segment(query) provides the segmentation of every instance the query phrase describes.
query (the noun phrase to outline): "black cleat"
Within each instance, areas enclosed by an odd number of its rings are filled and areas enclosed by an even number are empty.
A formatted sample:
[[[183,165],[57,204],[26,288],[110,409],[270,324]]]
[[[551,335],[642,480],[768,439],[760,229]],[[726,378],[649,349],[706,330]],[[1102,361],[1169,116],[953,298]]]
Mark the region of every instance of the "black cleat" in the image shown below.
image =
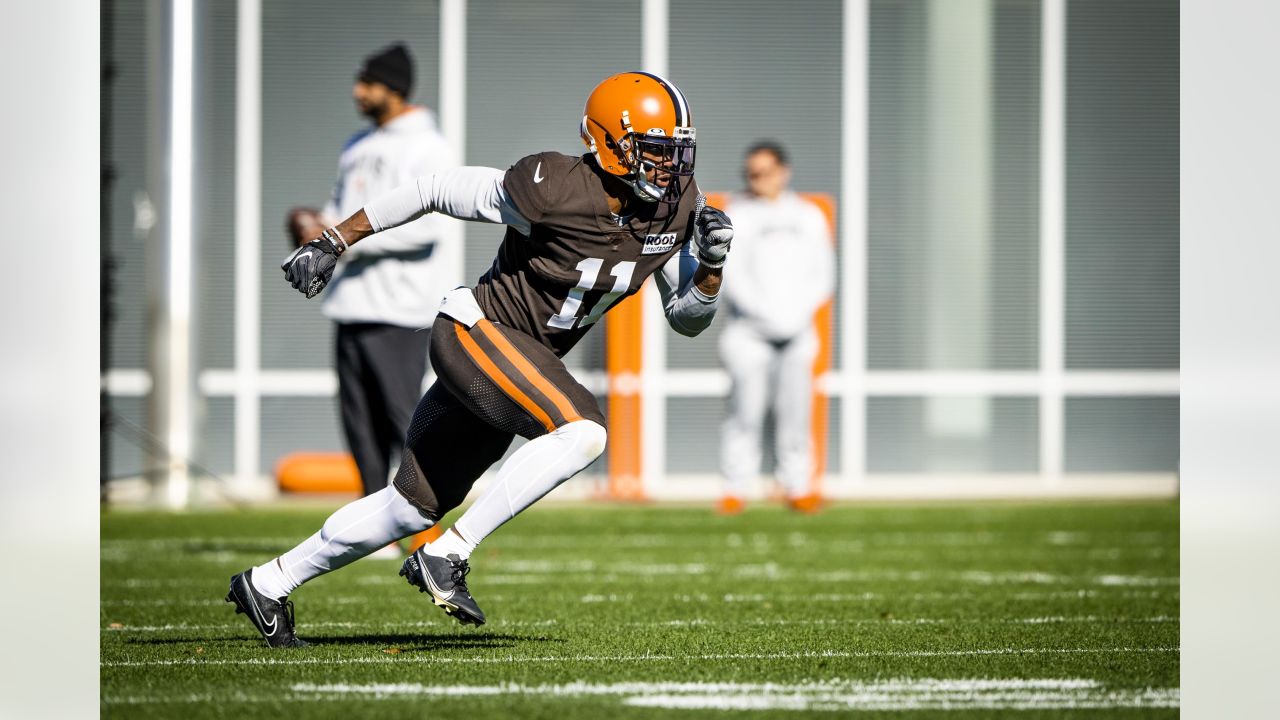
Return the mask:
[[[462,624],[483,625],[486,617],[468,590],[465,579],[470,570],[467,560],[461,560],[457,554],[451,554],[444,558],[428,555],[420,549],[409,556],[403,564],[399,574],[420,591],[429,593],[434,603]]]
[[[235,604],[237,614],[244,613],[260,633],[270,648],[286,648],[307,647],[308,643],[296,637],[294,630],[294,620],[293,603],[284,599],[274,600],[256,591],[251,582],[252,568],[236,575],[231,578],[229,592],[225,599]]]

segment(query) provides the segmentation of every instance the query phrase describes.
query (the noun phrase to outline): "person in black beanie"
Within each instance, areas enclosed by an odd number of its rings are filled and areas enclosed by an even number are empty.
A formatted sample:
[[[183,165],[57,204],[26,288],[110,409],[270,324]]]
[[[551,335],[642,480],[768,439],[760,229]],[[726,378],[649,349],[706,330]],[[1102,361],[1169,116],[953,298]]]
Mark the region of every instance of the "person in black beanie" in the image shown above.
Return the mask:
[[[443,294],[462,280],[450,269],[447,224],[457,221],[437,216],[423,217],[361,245],[341,257],[322,306],[323,313],[337,324],[335,363],[339,384],[339,406],[347,445],[356,462],[365,495],[384,489],[394,462],[399,460],[405,434],[426,374],[430,329]],[[301,246],[370,201],[418,177],[457,165],[456,155],[439,130],[431,110],[408,102],[414,83],[414,62],[405,44],[397,42],[367,57],[356,72],[351,94],[358,112],[373,123],[346,140],[338,160],[338,173],[332,197],[324,209],[293,208],[288,215],[287,229],[292,243]]]
[[[404,44],[398,43],[366,58],[353,86],[353,97],[360,113],[380,125],[404,112],[408,105],[408,100],[413,84],[413,63],[411,55]]]

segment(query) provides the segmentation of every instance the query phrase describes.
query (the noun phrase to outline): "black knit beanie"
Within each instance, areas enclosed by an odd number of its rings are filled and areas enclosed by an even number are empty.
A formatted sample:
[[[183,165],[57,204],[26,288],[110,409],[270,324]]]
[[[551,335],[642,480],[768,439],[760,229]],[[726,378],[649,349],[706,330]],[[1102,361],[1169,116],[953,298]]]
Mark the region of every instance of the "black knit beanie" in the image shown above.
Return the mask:
[[[413,60],[407,48],[403,43],[397,43],[366,58],[358,76],[362,80],[368,82],[379,82],[407,99],[413,84]]]

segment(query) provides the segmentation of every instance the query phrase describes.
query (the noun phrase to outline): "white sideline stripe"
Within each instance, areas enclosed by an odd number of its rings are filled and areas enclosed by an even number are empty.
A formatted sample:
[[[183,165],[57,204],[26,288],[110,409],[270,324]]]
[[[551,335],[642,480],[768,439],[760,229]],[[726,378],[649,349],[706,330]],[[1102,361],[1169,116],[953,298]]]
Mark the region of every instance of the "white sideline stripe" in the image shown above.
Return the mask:
[[[438,621],[374,622],[330,621],[320,622],[308,622],[298,627],[304,631],[327,628],[348,629],[354,628],[399,630],[424,628],[441,629],[453,626],[451,621],[442,619]],[[241,623],[229,623],[198,625],[185,623],[160,625],[138,626],[122,625],[118,627],[111,626],[100,628],[100,632],[113,633],[143,633],[181,631],[246,631],[246,624]],[[558,620],[533,621],[520,621],[498,620],[486,624],[492,627],[547,627],[559,625]]]
[[[432,654],[403,657],[379,656],[344,658],[252,658],[240,660],[187,658],[166,660],[112,661],[100,663],[100,667],[144,667],[198,665],[221,666],[332,665],[374,665],[400,663],[417,664],[520,664],[588,662],[650,662],[704,660],[765,660],[788,659],[950,657],[1028,655],[1155,653],[1179,653],[1179,647],[1112,647],[1108,648],[1003,648],[956,650],[884,651],[826,651],[755,653],[734,653],[691,655],[671,655],[653,654],[602,656],[584,655],[554,656],[449,658]]]
[[[829,626],[852,625],[935,625],[958,624],[1067,624],[1071,623],[1088,624],[1135,623],[1170,623],[1179,622],[1178,617],[1160,616],[1133,618],[1120,617],[1112,618],[1090,615],[1086,616],[1060,616],[994,619],[968,618],[920,618],[892,619],[868,618],[846,619],[813,619],[803,620],[758,618],[744,621],[703,619],[631,622],[629,626],[644,627],[666,626],[681,627],[749,625],[764,626],[790,626],[805,625]]]
[[[563,696],[668,693],[716,692],[751,693],[790,693],[834,690],[847,688],[872,686],[884,692],[971,692],[987,690],[1072,690],[1095,689],[1102,687],[1098,681],[1090,679],[904,679],[868,682],[850,681],[828,681],[789,683],[677,682],[641,682],[599,683],[577,682],[562,684],[523,685],[516,683],[504,683],[497,685],[424,685],[420,683],[380,683],[362,684],[340,683],[296,683],[289,688],[295,692],[386,695],[397,694],[417,694],[455,696],[513,694],[556,695]]]
[[[228,607],[228,603],[222,599],[202,599],[180,600],[165,598],[149,598],[147,599],[105,599],[100,601],[99,605],[103,607],[167,607],[171,606],[196,607],[211,606]],[[365,604],[369,602],[368,597],[358,596],[327,596],[310,601],[321,605],[330,604],[334,605]],[[488,595],[486,599],[499,599]],[[221,590],[225,595],[225,587]]]
[[[1037,624],[1078,623],[1082,624],[1141,623],[1179,623],[1178,617],[1162,616],[1134,618],[1111,618],[1096,616],[1057,616],[1007,619],[926,618],[904,619],[823,619],[801,620],[775,619],[755,619],[744,621],[724,621],[703,619],[635,622],[627,623],[633,627],[678,627],[752,625],[761,626],[825,625],[934,625],[957,624]],[[204,625],[180,623],[159,625],[126,625],[102,627],[100,631],[106,633],[148,633],[182,631],[243,631],[246,626],[242,623],[208,624]],[[420,621],[375,623],[342,621],[307,622],[299,627],[303,632],[319,629],[379,629],[446,628],[445,622]],[[540,621],[499,621],[487,623],[494,627],[551,627],[561,624],[556,620]]]
[[[837,710],[1114,708],[1121,707],[1179,707],[1181,691],[1177,688],[1110,689],[1093,679],[965,679],[899,678],[864,681],[836,679],[795,683],[657,682],[591,683],[580,681],[564,684],[521,685],[512,682],[495,685],[424,685],[420,683],[294,683],[286,695],[252,696],[238,691],[216,699],[241,703],[273,701],[321,701],[347,695],[376,700],[409,697],[466,697],[511,695],[553,697],[584,697],[619,696],[625,704],[669,708],[745,709],[798,709]],[[107,696],[102,700],[107,705],[206,703],[215,699],[210,693],[169,696],[153,695]]]
[[[976,601],[985,600],[986,596],[970,592],[888,593],[869,593],[820,593],[809,595],[766,595],[762,594],[738,595],[733,594],[712,596],[706,593],[683,593],[665,596],[652,596],[686,602],[744,602],[791,601],[846,602],[890,599],[897,600],[957,600]],[[191,599],[147,598],[143,599],[104,599],[98,604],[102,607],[158,607],[181,606],[185,607],[226,606],[225,601],[220,599]],[[999,597],[1000,600],[1038,601],[1060,599],[1085,599],[1101,597],[1103,593],[1096,589],[1078,589],[1054,591],[1027,591]],[[1106,597],[1144,599],[1181,597],[1178,590],[1134,590],[1116,586],[1101,586],[1108,589]],[[338,605],[367,604],[370,599],[366,596],[325,595],[307,601],[319,605]],[[628,602],[635,599],[635,594],[586,595],[579,598],[579,602]],[[509,600],[505,595],[485,593],[485,600],[503,602]]]

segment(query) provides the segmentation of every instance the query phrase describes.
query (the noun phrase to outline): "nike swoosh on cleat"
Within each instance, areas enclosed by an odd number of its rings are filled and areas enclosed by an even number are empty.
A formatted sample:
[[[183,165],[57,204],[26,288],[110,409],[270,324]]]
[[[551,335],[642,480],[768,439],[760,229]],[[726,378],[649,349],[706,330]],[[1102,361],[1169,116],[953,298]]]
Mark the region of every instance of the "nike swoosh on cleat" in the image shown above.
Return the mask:
[[[254,612],[262,626],[268,626],[265,618],[259,609],[253,594],[253,590],[249,585],[248,578],[242,577],[242,583],[248,592],[247,595]],[[274,635],[277,629],[277,618],[272,618],[271,622],[269,626],[271,628],[270,632],[263,631],[265,635],[269,637]]]
[[[440,588],[434,582],[429,572],[427,571],[424,563],[419,563],[419,572],[430,587],[432,594],[442,600],[447,600],[453,596],[456,591],[451,590],[447,593]]]

